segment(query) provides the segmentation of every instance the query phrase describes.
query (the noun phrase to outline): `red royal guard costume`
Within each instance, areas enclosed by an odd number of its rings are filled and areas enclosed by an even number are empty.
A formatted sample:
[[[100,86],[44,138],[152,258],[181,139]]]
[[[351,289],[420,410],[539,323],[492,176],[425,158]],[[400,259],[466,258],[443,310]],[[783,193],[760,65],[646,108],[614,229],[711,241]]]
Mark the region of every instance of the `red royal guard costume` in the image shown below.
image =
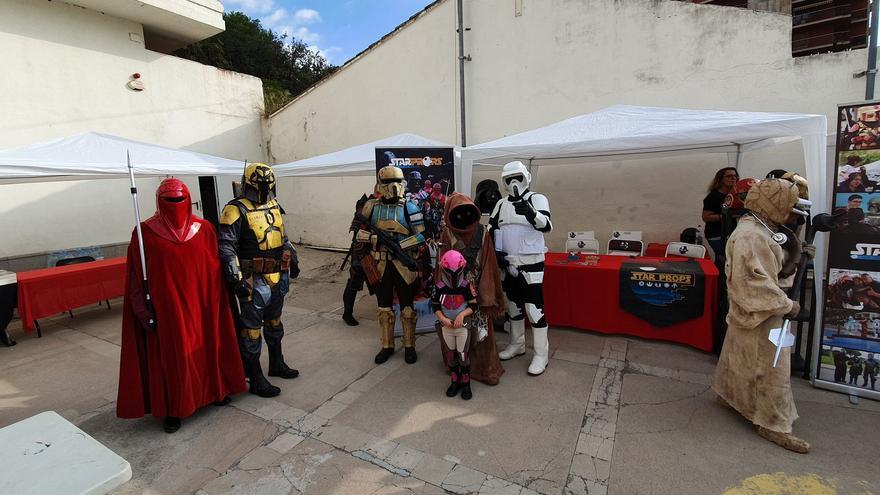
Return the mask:
[[[217,237],[213,225],[192,215],[190,194],[186,185],[178,179],[170,178],[162,181],[156,193],[157,213],[141,224],[149,290],[153,305],[153,312],[146,303],[136,230],[128,248],[126,292],[124,301],[117,417],[138,418],[148,414],[165,418],[165,429],[170,433],[180,427],[180,418],[191,416],[199,408],[212,403],[225,404],[229,395],[247,390],[227,290],[223,282],[217,250]]]

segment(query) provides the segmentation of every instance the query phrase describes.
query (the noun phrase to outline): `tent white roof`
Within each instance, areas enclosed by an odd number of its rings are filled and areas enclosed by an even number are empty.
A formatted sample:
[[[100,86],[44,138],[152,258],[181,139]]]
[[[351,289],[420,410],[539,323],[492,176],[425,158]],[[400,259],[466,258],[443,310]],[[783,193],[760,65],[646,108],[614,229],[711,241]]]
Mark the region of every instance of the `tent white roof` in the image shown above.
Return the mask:
[[[452,147],[452,145],[420,136],[415,134],[404,133],[326,154],[312,157],[305,159],[272,166],[276,176],[332,176],[355,175],[375,175],[375,148],[380,147]]]
[[[132,166],[137,176],[192,175],[232,175],[241,176],[245,161],[233,160],[200,153],[155,145],[100,133],[87,132],[72,136],[19,148],[0,151],[0,183],[8,183],[34,181],[72,180],[102,178],[123,178],[128,176],[126,153],[130,153]]]
[[[462,149],[462,182],[470,185],[473,166],[498,166],[517,159],[540,166],[552,164],[555,158],[581,158],[585,161],[620,159],[626,157],[645,157],[653,152],[671,155],[690,153],[732,152],[739,153],[800,138],[803,142],[807,175],[812,191],[825,192],[825,156],[827,121],[825,115],[696,110],[618,105],[535,129]],[[828,202],[826,197],[814,202],[819,209],[825,208]]]

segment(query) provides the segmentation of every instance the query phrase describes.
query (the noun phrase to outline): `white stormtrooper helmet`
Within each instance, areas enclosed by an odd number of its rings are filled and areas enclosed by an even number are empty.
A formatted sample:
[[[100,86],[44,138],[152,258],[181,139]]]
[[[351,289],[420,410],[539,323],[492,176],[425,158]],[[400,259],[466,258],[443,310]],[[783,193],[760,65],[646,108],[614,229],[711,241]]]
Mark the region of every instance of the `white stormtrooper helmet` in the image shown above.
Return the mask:
[[[502,181],[506,189],[510,195],[517,197],[524,193],[528,188],[531,181],[531,176],[526,166],[520,161],[508,162],[503,168],[502,173]]]

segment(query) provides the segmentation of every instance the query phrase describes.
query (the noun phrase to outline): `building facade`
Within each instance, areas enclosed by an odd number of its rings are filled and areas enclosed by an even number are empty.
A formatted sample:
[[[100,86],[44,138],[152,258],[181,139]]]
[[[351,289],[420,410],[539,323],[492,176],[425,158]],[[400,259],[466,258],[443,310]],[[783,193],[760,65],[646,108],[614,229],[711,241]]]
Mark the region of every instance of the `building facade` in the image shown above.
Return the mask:
[[[673,1],[609,0],[464,0],[465,118],[468,144],[481,143],[617,104],[724,110],[824,113],[833,123],[838,103],[862,99],[866,79],[853,77],[866,65],[866,49],[795,58],[791,54],[792,21],[790,15]],[[461,143],[456,0],[439,0],[269,118],[264,133],[272,163],[289,162],[404,132],[452,143]],[[549,196],[554,213],[554,233],[548,237],[551,249],[562,249],[565,231],[594,230],[605,240],[612,230],[643,230],[648,242],[676,240],[682,229],[700,224],[701,202],[714,171],[731,163],[726,156],[702,155],[684,158],[659,158],[586,164],[573,161],[567,165],[537,168],[534,188]],[[372,187],[370,178],[282,178],[279,188],[296,240],[320,246],[346,247],[350,237],[345,233],[355,199]],[[771,169],[803,170],[802,152],[798,142],[748,156],[742,164],[742,174],[761,177]],[[475,173],[473,184],[486,176],[497,178],[497,173]]]
[[[0,149],[24,146],[87,131],[101,132],[160,145],[181,148],[235,159],[264,160],[262,143],[263,94],[260,79],[204,65],[168,55],[173,50],[223,31],[223,6],[218,0],[1,0],[0,5],[0,47],[3,69],[0,79]],[[47,252],[77,247],[102,246],[104,256],[116,255],[127,245],[134,222],[127,181],[116,179],[0,185],[0,268],[16,270],[45,266]],[[156,210],[153,194],[158,179],[141,179],[141,215],[146,218]],[[200,198],[197,178],[185,178],[197,202]],[[232,197],[228,180],[219,180],[221,198]],[[132,90],[128,83],[139,73],[144,90]]]

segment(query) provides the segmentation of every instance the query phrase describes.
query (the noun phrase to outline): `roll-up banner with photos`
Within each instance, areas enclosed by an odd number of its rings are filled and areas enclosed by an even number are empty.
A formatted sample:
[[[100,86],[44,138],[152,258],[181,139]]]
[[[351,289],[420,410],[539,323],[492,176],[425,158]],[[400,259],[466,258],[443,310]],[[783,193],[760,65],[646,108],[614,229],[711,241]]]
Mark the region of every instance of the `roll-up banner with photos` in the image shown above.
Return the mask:
[[[815,365],[817,386],[868,397],[880,400],[880,386],[876,383],[880,372],[880,101],[841,105],[838,113],[832,212],[834,227],[830,234],[823,317],[819,339],[818,361]]]
[[[450,147],[392,147],[382,148],[376,147],[376,170],[388,165],[395,165],[403,171],[404,179],[404,195],[407,201],[415,203],[424,214],[426,228],[424,235],[430,246],[436,240],[442,227],[443,215],[446,199],[454,190],[454,150]],[[413,308],[418,313],[417,332],[422,333],[434,331],[436,317],[431,309],[429,297],[433,271],[429,269],[420,279],[421,285],[418,289]],[[396,319],[395,335],[402,335],[400,317]],[[395,304],[395,311],[399,316],[399,306]],[[436,263],[431,248],[432,264]]]

